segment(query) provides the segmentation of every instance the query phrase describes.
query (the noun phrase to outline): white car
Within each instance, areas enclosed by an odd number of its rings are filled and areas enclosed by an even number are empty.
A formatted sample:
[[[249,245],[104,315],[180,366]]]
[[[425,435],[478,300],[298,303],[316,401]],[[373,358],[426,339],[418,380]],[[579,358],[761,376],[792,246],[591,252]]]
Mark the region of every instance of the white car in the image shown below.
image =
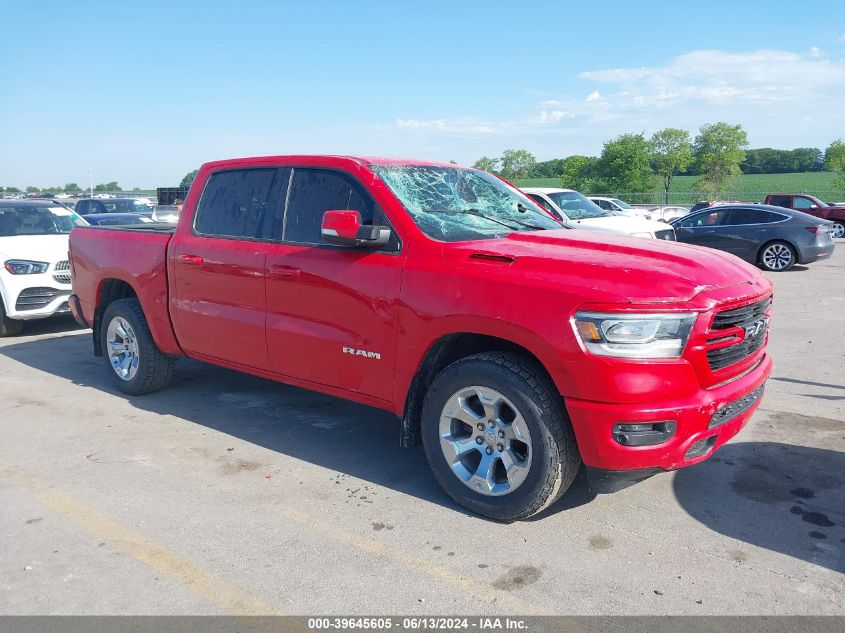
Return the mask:
[[[639,217],[648,220],[654,219],[648,209],[634,207],[619,199],[615,198],[590,196],[588,199],[604,210],[612,213],[616,215],[624,215],[630,217]]]
[[[688,215],[690,211],[688,207],[666,205],[668,206],[660,206],[650,209],[650,213],[652,214],[652,218],[658,220],[666,222],[671,222],[674,220]]]
[[[0,294],[0,337],[19,333],[25,320],[46,318],[56,314],[68,312],[68,297],[71,293],[71,278],[68,259],[68,236],[73,227],[87,224],[67,207],[48,201],[0,201]]]
[[[522,188],[523,192],[557,218],[570,227],[642,237],[662,239],[675,241],[675,233],[673,227],[666,223],[635,217],[616,215],[602,209],[578,192],[573,190],[554,188]]]

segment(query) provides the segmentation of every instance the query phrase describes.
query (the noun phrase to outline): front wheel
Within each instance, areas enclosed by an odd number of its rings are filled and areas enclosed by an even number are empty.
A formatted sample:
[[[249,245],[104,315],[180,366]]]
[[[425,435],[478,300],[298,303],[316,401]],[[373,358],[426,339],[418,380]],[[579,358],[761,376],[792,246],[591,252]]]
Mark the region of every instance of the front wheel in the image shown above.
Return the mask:
[[[765,245],[761,250],[760,259],[760,263],[765,270],[776,272],[780,272],[788,270],[794,266],[797,260],[795,249],[787,243],[782,241],[776,241]]]
[[[23,328],[23,322],[19,320],[9,319],[6,315],[2,297],[0,297],[0,337],[12,336],[20,333]]]
[[[572,428],[566,416],[560,396],[550,379],[536,363],[516,355],[500,352],[489,352],[466,357],[447,367],[434,380],[424,401],[422,416],[422,437],[427,459],[437,480],[451,498],[471,511],[496,520],[509,521],[526,518],[547,508],[569,488],[580,466],[580,457]]]
[[[841,238],[845,237],[845,220],[835,220],[831,228],[831,236],[834,238]]]
[[[162,389],[170,381],[173,371],[174,359],[162,353],[155,345],[140,303],[137,299],[122,299],[109,304],[104,313],[101,328],[101,340],[103,353],[112,382],[119,390],[131,395],[142,395]]]

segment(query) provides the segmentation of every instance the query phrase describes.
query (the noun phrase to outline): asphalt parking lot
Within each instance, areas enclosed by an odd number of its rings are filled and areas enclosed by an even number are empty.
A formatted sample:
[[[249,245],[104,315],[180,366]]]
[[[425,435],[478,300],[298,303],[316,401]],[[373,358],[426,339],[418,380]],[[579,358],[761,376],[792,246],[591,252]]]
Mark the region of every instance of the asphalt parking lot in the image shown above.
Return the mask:
[[[420,448],[398,449],[398,422],[386,413],[191,361],[180,361],[172,387],[138,399],[114,392],[100,360],[92,357],[89,333],[66,319],[30,324],[21,336],[0,340],[0,614],[769,614],[845,614],[845,322],[845,241],[841,240],[833,259],[771,276],[777,286],[770,349],[776,364],[763,404],[747,428],[708,462],[676,473],[662,475],[615,494],[591,498],[582,477],[560,502],[535,520],[505,526],[471,516],[451,502],[436,485]]]

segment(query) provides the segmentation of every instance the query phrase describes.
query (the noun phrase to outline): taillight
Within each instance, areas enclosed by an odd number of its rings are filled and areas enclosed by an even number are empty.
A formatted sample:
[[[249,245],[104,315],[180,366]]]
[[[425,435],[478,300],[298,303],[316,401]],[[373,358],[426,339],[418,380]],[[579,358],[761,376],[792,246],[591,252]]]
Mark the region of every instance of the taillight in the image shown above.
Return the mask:
[[[823,234],[828,232],[827,226],[823,225],[816,226],[807,226],[803,228],[814,234],[818,235]]]

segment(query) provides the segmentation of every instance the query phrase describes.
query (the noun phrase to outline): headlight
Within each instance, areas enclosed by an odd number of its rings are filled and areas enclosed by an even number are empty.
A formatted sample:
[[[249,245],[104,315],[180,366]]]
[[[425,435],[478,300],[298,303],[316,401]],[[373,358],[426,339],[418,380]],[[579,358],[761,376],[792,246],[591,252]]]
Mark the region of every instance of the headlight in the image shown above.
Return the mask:
[[[5,269],[10,273],[14,275],[38,274],[46,272],[49,267],[49,263],[43,262],[24,260],[8,260],[4,262]]]
[[[587,350],[595,355],[629,358],[676,358],[681,356],[684,350],[696,318],[696,313],[670,314],[626,314],[583,312],[577,312],[573,320],[574,329]]]

